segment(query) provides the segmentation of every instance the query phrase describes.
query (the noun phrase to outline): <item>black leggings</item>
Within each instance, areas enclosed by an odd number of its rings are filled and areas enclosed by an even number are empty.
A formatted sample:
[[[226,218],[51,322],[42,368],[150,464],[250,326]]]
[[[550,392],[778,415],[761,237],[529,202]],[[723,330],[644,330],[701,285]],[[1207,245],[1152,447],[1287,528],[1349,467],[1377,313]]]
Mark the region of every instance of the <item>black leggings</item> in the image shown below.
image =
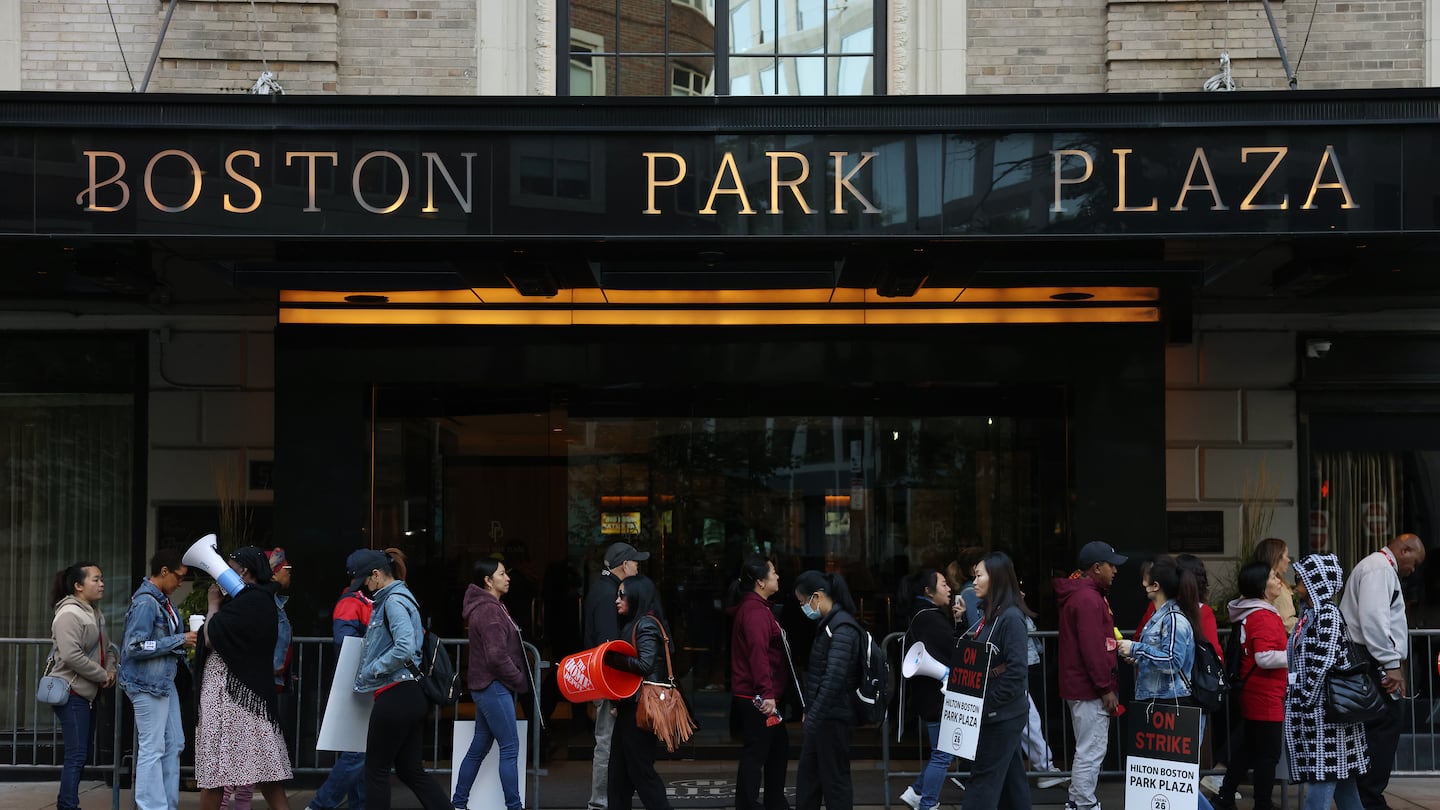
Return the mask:
[[[1253,770],[1254,800],[1254,810],[1268,810],[1273,807],[1271,798],[1277,765],[1281,751],[1283,721],[1243,720],[1243,726],[1232,730],[1229,738],[1231,742],[1231,754],[1220,794],[1224,798],[1232,800],[1236,789],[1247,770]]]
[[[664,784],[655,769],[654,762],[657,739],[651,732],[638,728],[636,721],[636,703],[632,700],[618,701],[609,761],[607,792],[608,810],[631,810],[633,796],[638,795],[645,810],[671,810]]]
[[[415,681],[403,681],[387,689],[376,697],[368,727],[365,766],[366,810],[391,810],[390,775],[392,764],[399,779],[412,790],[425,810],[446,810],[450,807],[448,796],[437,781],[424,769],[422,761],[423,724],[430,705]]]

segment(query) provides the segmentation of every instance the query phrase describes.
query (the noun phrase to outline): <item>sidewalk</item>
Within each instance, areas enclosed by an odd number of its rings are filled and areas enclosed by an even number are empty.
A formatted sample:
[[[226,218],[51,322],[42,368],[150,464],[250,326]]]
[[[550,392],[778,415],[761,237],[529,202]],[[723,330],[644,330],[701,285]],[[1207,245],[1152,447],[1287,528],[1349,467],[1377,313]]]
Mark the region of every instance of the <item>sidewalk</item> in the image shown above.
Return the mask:
[[[664,762],[656,764],[667,783],[674,808],[733,808],[733,762]],[[584,810],[589,792],[589,762],[562,763],[550,768],[548,774],[540,778],[540,809],[545,810]],[[1394,778],[1387,795],[1392,810],[1440,810],[1440,780],[1433,777]],[[0,793],[0,810],[52,810],[58,782],[5,782]],[[854,810],[881,810],[884,806],[879,773],[869,768],[869,762],[857,762],[854,773],[857,803]],[[81,810],[109,810],[112,806],[112,791],[104,782],[84,782],[81,786]],[[1123,787],[1117,778],[1103,781],[1098,795],[1103,805],[1114,810],[1124,807]],[[1064,788],[1032,791],[1032,806],[1039,808],[1064,808]],[[392,793],[394,810],[416,810],[418,803],[407,788],[395,781]],[[298,788],[287,791],[293,810],[303,810],[314,795],[314,788]],[[909,780],[897,777],[891,779],[890,804],[892,810],[909,810],[897,799]],[[958,808],[963,794],[950,785],[942,795],[942,810]],[[180,810],[199,810],[199,792],[181,792]],[[133,809],[131,791],[120,791],[119,810]],[[1287,790],[1288,807],[1296,810],[1300,807],[1295,787]],[[536,808],[528,795],[532,781],[527,782],[527,808]],[[258,793],[253,804],[258,809],[266,806]],[[1238,802],[1241,809],[1251,807],[1248,797]]]

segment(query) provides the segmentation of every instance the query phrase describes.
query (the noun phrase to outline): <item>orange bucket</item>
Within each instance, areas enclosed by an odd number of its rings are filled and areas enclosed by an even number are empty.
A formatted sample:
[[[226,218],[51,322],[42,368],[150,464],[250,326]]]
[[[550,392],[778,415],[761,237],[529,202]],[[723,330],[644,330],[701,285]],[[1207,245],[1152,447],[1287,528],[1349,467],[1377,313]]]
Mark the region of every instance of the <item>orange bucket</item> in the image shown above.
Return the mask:
[[[642,676],[603,665],[605,651],[611,650],[633,656],[637,651],[628,641],[615,640],[604,643],[592,649],[573,654],[563,659],[557,671],[557,680],[562,693],[568,701],[579,703],[602,699],[618,700],[630,697],[638,691],[642,681]]]

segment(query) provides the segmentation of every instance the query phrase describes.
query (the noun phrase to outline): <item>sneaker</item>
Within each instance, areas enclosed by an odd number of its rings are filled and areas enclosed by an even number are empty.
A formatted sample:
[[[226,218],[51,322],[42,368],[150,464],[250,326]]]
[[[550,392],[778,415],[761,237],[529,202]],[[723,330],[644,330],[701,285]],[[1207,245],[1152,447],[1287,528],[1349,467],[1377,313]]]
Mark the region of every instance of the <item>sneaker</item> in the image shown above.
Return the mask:
[[[920,795],[915,792],[913,786],[908,786],[899,799],[913,810],[919,810],[920,803],[921,799]]]
[[[1041,777],[1037,780],[1037,786],[1043,789],[1056,787],[1064,784],[1070,780],[1069,776],[1062,773],[1056,768],[1046,769],[1052,775]]]
[[[1065,810],[1079,810],[1078,805],[1072,801],[1067,801],[1065,804]],[[1092,806],[1091,810],[1102,810],[1100,802],[1097,801],[1095,805]]]

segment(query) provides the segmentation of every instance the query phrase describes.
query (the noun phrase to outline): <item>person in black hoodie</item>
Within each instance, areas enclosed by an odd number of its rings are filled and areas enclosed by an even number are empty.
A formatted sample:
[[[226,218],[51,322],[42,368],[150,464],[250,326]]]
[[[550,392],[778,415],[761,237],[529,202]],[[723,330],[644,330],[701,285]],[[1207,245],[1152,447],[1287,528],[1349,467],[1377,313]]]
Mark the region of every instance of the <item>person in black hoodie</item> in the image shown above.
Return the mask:
[[[950,585],[946,576],[931,568],[922,568],[906,580],[907,600],[914,612],[901,649],[907,651],[916,643],[922,643],[926,654],[949,667],[955,646],[955,628],[952,618]],[[940,792],[947,772],[954,757],[939,746],[939,732],[945,683],[919,673],[905,680],[905,695],[909,703],[909,716],[918,716],[925,725],[931,752],[930,758],[914,782],[900,797],[910,808],[930,810],[938,805]]]
[[[980,740],[963,804],[964,809],[1029,808],[1031,804],[1028,783],[1021,753],[1022,733],[1028,717],[1028,635],[1020,605],[1022,592],[1011,559],[1004,552],[992,552],[976,566],[975,589],[981,605],[983,618],[971,632],[976,640],[989,646],[991,653],[989,674],[985,688]]]
[[[657,738],[649,730],[638,727],[636,719],[637,696],[616,702],[616,714],[608,764],[607,785],[607,810],[631,810],[633,795],[638,794],[645,810],[671,810],[664,784],[655,769],[654,754]],[[657,589],[652,580],[639,574],[625,577],[617,589],[616,606],[620,619],[625,622],[619,631],[618,639],[630,641],[637,653],[633,656],[610,650],[605,653],[604,665],[640,675],[643,680],[663,683],[668,680],[667,665],[668,633]]]
[[[853,707],[859,676],[862,634],[854,615],[855,607],[844,578],[839,573],[825,574],[815,570],[806,570],[795,581],[795,595],[808,619],[819,622],[805,678],[805,713],[803,721],[803,740],[797,769],[797,810],[819,810],[822,800],[827,810],[850,810],[853,806],[853,788],[850,769],[850,747],[856,715]]]

